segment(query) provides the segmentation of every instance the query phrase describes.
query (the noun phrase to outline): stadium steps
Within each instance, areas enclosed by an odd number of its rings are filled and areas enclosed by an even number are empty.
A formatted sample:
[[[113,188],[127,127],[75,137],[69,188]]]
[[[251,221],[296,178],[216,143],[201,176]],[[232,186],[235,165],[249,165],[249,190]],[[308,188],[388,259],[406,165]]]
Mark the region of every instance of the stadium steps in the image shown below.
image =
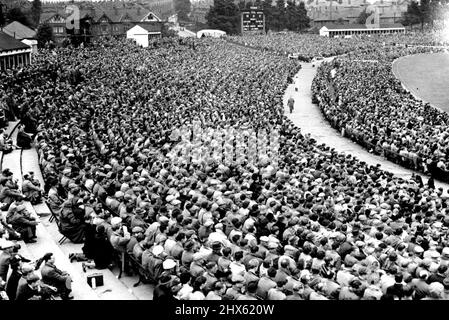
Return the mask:
[[[7,126],[5,129],[5,133],[7,134],[8,138],[12,138],[13,133],[17,127],[19,123],[19,121],[9,121]],[[0,152],[0,171],[3,170],[2,166],[4,154],[1,150]],[[15,137],[17,137],[17,133],[15,133]]]
[[[111,299],[124,300],[135,300],[136,298],[122,282],[109,270],[102,270],[88,269],[85,274],[82,269],[82,262],[77,262],[71,263],[68,257],[70,253],[81,253],[83,244],[73,244],[68,240],[61,245],[57,243],[62,237],[55,223],[49,223],[50,214],[50,210],[45,203],[33,206],[27,201],[27,209],[36,212],[40,217],[41,222],[38,226],[38,241],[33,244],[26,244],[37,258],[43,255],[47,252],[51,252],[55,253],[57,263],[59,268],[70,273],[73,279],[73,294],[75,298],[81,300],[90,299],[113,300]],[[37,149],[33,148],[21,151],[20,166],[22,175],[30,171],[34,172],[37,179],[44,185],[42,174],[39,166]],[[104,281],[104,285],[93,290],[87,283],[87,274],[99,273],[103,274]]]
[[[152,291],[144,285],[134,288],[133,284],[139,280],[137,276],[130,277],[123,274],[121,278],[117,279],[119,271],[118,268],[113,272],[108,269],[103,270],[87,269],[85,274],[83,271],[81,262],[76,262],[70,263],[68,256],[71,253],[81,253],[83,244],[73,244],[68,240],[61,244],[57,243],[62,237],[55,223],[49,222],[50,214],[50,210],[45,203],[32,206],[29,202],[27,208],[37,213],[40,217],[41,223],[38,230],[38,242],[34,244],[22,244],[25,246],[32,246],[32,251],[38,253],[38,258],[47,252],[44,250],[54,253],[56,249],[60,255],[56,257],[57,262],[62,262],[57,266],[69,272],[72,276],[74,281],[74,287],[73,294],[76,299],[126,300],[146,299],[147,300],[152,298]],[[35,173],[35,177],[44,185],[43,177],[39,165],[37,149],[33,148],[22,151],[20,159],[22,174],[32,171]],[[86,276],[95,273],[102,273],[104,280],[104,286],[98,287],[94,290],[87,285],[87,280]],[[75,291],[75,283],[80,284],[77,291]],[[46,239],[41,245],[41,238]],[[87,288],[92,293],[86,294]],[[46,248],[52,246],[52,251]],[[93,291],[96,296],[91,296]]]
[[[41,222],[36,228],[37,242],[27,244],[19,240],[21,246],[20,253],[26,257],[33,261],[38,259],[48,252],[52,252],[55,256],[56,264],[61,270],[65,270],[71,275],[73,280],[72,287],[72,294],[76,300],[108,300],[112,299],[133,300],[138,298],[131,293],[129,288],[123,283],[109,270],[100,270],[104,278],[105,286],[98,287],[94,290],[87,283],[87,275],[98,272],[98,270],[89,270],[84,274],[81,263],[69,263],[68,254],[72,252],[81,252],[82,244],[73,244],[68,241],[61,246],[57,242],[61,237],[56,225],[48,221],[50,212],[49,208],[44,204],[32,206],[30,202],[25,202],[28,211],[41,217],[40,218]],[[1,160],[0,165],[4,168],[10,168],[21,187],[22,179],[23,174],[33,170],[36,176],[43,186],[43,179],[38,162],[38,155],[36,149],[33,148],[28,150],[17,149],[7,154],[1,155]],[[10,122],[6,131],[9,137],[16,141],[18,120],[17,122]],[[136,278],[133,283],[138,282]]]

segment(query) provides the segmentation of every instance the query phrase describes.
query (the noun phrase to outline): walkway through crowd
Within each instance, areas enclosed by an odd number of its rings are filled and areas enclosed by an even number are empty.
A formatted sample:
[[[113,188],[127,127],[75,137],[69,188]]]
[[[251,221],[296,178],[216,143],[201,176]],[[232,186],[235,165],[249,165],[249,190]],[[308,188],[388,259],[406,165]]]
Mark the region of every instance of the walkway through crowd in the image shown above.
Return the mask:
[[[302,68],[293,80],[293,84],[289,85],[284,96],[285,112],[288,118],[292,120],[295,125],[301,128],[302,132],[310,134],[319,144],[324,143],[340,152],[354,155],[363,161],[371,165],[375,165],[380,164],[382,169],[389,171],[400,177],[407,179],[415,172],[404,168],[391,162],[380,156],[374,155],[350,140],[343,137],[334,129],[330,126],[329,122],[325,120],[319,108],[312,101],[311,85],[319,64],[323,62],[319,62],[314,64],[312,63],[302,63]],[[289,113],[287,101],[292,96],[295,101],[295,107],[293,113]],[[439,181],[435,181],[435,187],[442,187],[446,190],[449,186],[447,183],[443,183]],[[333,58],[327,58],[322,61],[329,61]],[[426,182],[428,177],[421,175]]]

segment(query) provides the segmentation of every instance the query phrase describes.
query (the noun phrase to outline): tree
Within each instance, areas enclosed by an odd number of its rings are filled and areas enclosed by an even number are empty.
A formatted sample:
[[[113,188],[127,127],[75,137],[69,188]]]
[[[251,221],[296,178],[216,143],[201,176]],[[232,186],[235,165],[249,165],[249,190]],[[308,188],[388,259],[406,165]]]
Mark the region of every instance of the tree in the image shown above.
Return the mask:
[[[32,22],[36,28],[39,25],[41,13],[42,13],[42,5],[40,0],[33,0],[31,10],[31,14]]]
[[[423,21],[423,15],[420,6],[416,1],[413,1],[408,5],[407,10],[403,15],[402,23],[406,26],[411,26],[415,24],[421,23],[423,27],[424,22]]]
[[[36,35],[38,42],[38,46],[40,47],[44,47],[49,41],[53,41],[54,39],[53,31],[51,26],[47,23],[42,23],[44,24],[40,25],[37,31],[37,35]]]
[[[336,20],[336,24],[341,25],[345,24],[345,20],[341,17],[340,17]]]
[[[214,0],[214,4],[210,8],[209,12],[207,13],[206,17],[209,27],[220,30],[224,31],[228,34],[235,34],[239,33],[240,12],[238,8],[232,0]]]
[[[273,21],[274,9],[271,3],[273,2],[270,0],[264,0],[262,3],[262,8],[264,12],[265,16],[265,28],[266,32],[273,29]]]
[[[299,28],[299,30],[303,30],[309,28],[310,26],[310,19],[307,14],[307,9],[305,8],[305,4],[302,0],[299,4],[298,9]]]
[[[184,20],[182,21],[188,20],[188,17],[191,11],[191,4],[190,0],[175,0],[174,3],[175,10],[178,15],[179,20]]]
[[[356,21],[357,24],[365,24],[367,19],[370,15],[369,13],[368,15],[366,8],[359,14],[359,15]]]
[[[275,24],[277,28],[275,29],[279,30],[282,30],[286,28],[286,5],[285,0],[276,0],[276,7],[275,16],[276,22]]]
[[[420,13],[420,17],[421,27],[423,29],[425,23],[430,21],[431,17],[430,0],[420,0],[420,4],[419,6],[421,15]]]
[[[4,8],[4,5],[1,1],[0,3],[0,27],[4,27],[2,26],[4,25],[6,21],[5,22],[4,10],[3,12]]]
[[[13,7],[15,8],[12,8],[7,12],[6,17],[7,22],[12,23],[10,22],[16,21],[21,23],[29,27],[33,27],[27,15],[18,7]]]
[[[297,20],[298,12],[297,8],[298,9],[293,0],[287,0],[287,6],[285,12],[285,27],[290,30],[297,31],[298,29],[298,22],[297,24],[298,18]]]
[[[174,37],[178,34],[173,30],[169,29],[169,28],[167,24],[162,24],[162,26],[161,33],[162,37]]]

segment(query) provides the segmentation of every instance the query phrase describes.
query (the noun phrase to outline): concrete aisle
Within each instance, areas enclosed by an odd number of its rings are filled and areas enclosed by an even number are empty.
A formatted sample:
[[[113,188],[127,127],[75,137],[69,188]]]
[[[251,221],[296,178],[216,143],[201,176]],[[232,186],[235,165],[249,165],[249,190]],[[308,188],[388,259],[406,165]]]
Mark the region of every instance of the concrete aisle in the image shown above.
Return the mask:
[[[372,154],[362,147],[348,139],[341,136],[337,130],[333,129],[323,116],[318,106],[312,103],[311,83],[316,73],[317,68],[321,62],[318,62],[313,68],[311,63],[302,63],[302,68],[295,77],[293,84],[289,85],[284,95],[284,101],[285,113],[288,118],[292,120],[295,125],[299,127],[304,134],[308,133],[320,144],[324,143],[338,151],[343,153],[350,154],[371,165],[375,165],[380,164],[382,169],[393,173],[397,176],[404,178],[410,178],[414,171],[406,169],[389,161],[383,157]],[[295,101],[295,109],[291,115],[286,102],[292,96]],[[444,188],[446,191],[449,187],[449,184],[435,181],[435,186]],[[428,177],[418,173],[423,178],[423,182],[427,183]],[[328,61],[333,58],[328,58],[323,61]],[[299,91],[294,91],[296,86]]]

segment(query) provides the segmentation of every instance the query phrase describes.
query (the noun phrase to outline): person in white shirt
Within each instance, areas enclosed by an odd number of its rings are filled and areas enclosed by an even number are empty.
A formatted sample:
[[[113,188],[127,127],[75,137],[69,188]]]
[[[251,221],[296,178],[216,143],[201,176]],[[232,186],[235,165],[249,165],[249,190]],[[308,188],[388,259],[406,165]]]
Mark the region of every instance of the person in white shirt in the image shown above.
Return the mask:
[[[229,268],[231,272],[231,277],[232,281],[235,281],[238,277],[242,277],[246,274],[246,269],[244,265],[241,261],[243,257],[243,251],[239,251],[234,254],[234,261],[230,264]]]
[[[189,300],[189,297],[192,292],[193,292],[193,288],[190,284],[190,280],[191,278],[190,273],[186,272],[184,272],[180,275],[180,279],[182,286],[180,290],[179,290],[176,297],[180,300]]]

